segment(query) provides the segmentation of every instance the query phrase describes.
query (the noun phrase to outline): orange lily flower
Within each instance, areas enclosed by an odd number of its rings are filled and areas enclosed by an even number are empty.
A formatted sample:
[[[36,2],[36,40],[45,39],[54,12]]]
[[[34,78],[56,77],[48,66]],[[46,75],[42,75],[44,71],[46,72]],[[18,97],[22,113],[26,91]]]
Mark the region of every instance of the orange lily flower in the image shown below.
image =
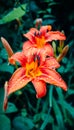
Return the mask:
[[[60,87],[65,90],[67,90],[67,86],[66,84],[60,75],[55,69],[56,69],[61,66],[59,64],[57,61],[54,57],[47,57],[43,62],[41,56],[36,54],[31,57],[31,59],[28,63],[27,56],[26,58],[23,52],[18,52],[16,53],[15,54],[11,56],[9,60],[11,64],[13,64],[13,60],[16,61],[18,61],[20,63],[21,67],[18,68],[13,74],[5,88],[5,92],[4,105],[4,109],[6,109],[7,101],[7,97],[12,93],[24,87],[25,86],[31,81],[33,84],[37,94],[36,95],[37,98],[40,98],[46,95],[46,83],[49,83]]]
[[[28,41],[26,41],[23,46],[23,48],[25,55],[29,55],[28,56],[32,53],[33,54],[36,52],[40,52],[41,50],[41,53],[45,55],[46,58],[46,55],[50,56],[54,56],[54,52],[52,46],[47,42],[51,42],[53,40],[65,40],[66,38],[64,34],[59,31],[51,31],[51,27],[52,28],[49,24],[49,26],[41,26],[40,30],[38,30],[35,28],[31,28],[29,32],[23,35],[28,39],[30,40]]]

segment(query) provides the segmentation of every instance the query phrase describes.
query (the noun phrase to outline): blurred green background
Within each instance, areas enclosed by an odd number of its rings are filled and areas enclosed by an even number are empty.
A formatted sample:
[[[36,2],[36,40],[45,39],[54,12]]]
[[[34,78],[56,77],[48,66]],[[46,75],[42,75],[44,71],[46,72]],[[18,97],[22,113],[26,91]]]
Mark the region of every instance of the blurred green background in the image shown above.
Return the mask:
[[[42,25],[52,25],[52,29],[55,30],[64,31],[67,38],[65,42],[65,45],[69,44],[69,50],[67,54],[63,59],[61,62],[61,66],[58,70],[58,71],[66,82],[68,86],[68,90],[69,91],[65,92],[61,89],[57,87],[53,86],[47,84],[47,91],[48,89],[46,96],[41,99],[36,99],[36,94],[34,88],[30,82],[27,86],[11,95],[10,94],[8,106],[6,112],[4,112],[2,106],[3,108],[4,88],[4,83],[9,80],[15,69],[14,66],[8,64],[8,57],[7,53],[2,44],[0,39],[0,130],[31,130],[74,130],[74,9],[73,0],[59,0],[61,1],[55,0],[7,0],[9,1],[4,0],[0,0],[0,38],[3,37],[8,41],[12,48],[14,52],[20,51],[22,48],[23,42],[27,41],[23,34],[26,33],[31,27],[35,27],[35,22],[37,18],[42,18],[43,22],[42,21]]]

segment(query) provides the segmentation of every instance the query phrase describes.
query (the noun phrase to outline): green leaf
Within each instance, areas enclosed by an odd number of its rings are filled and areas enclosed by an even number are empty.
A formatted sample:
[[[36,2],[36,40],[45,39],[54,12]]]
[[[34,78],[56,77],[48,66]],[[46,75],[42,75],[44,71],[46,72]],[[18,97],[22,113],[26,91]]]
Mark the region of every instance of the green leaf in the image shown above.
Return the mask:
[[[31,119],[30,119],[26,117],[19,116],[15,118],[14,117],[13,123],[13,127],[18,130],[31,130],[34,126],[34,125]]]
[[[58,72],[60,73],[64,73],[65,71],[65,70],[64,66],[60,66],[60,68],[58,68]]]
[[[35,114],[33,121],[36,122],[34,123],[41,121],[39,120],[43,120],[43,122],[41,128],[41,129],[46,126],[47,123],[50,122],[48,123],[53,123],[54,120],[52,116],[48,113],[47,114],[42,112],[41,113]],[[46,119],[47,118],[49,119]],[[49,121],[46,121],[47,120]]]
[[[70,104],[65,101],[63,102],[64,106],[63,107],[68,111],[73,118],[74,118],[74,108],[70,105],[72,104]],[[61,102],[60,103],[61,105]]]
[[[49,0],[45,0],[42,2],[49,2]]]
[[[68,63],[68,60],[65,56],[62,60],[63,63],[66,64]]]
[[[1,19],[0,20],[0,24],[4,24],[10,22],[23,16],[24,14],[25,16],[26,10],[26,4],[22,4],[22,5],[16,8],[15,8]]]
[[[74,95],[74,89],[68,89],[66,97],[71,96],[69,95]]]
[[[71,70],[72,70],[72,68],[74,65],[73,61],[74,63],[73,59],[72,61],[70,60],[68,60],[68,64],[67,62],[65,72],[66,73]]]
[[[49,92],[49,106],[52,107],[52,103],[53,91],[53,87],[54,86],[50,85]]]
[[[52,126],[52,130],[59,130],[59,126],[58,126],[54,124]]]
[[[8,59],[8,55],[6,50],[4,49],[6,48],[3,48],[0,53],[0,57],[3,59],[7,60]]]
[[[27,111],[24,107],[21,111],[21,115],[24,117],[28,116],[27,115]]]
[[[45,18],[43,22],[43,23],[45,26],[47,22],[47,25],[52,24],[56,21],[55,17],[49,15],[49,18]]]
[[[58,126],[62,129],[65,129],[63,120],[63,116],[61,112],[60,108],[56,101],[54,97],[53,98],[53,108],[57,122]]]
[[[54,120],[53,119],[51,115],[50,116],[50,111],[51,109],[49,107],[48,112],[47,114],[43,114],[42,112],[42,117],[44,121],[43,122],[40,128],[40,130],[44,130],[47,124],[49,123],[53,123]]]
[[[10,65],[7,64],[9,63],[4,63],[0,65],[0,71],[6,72],[10,72],[12,74],[14,71],[14,67]]]
[[[15,92],[15,95],[18,96],[22,95],[22,91],[20,90],[19,90]]]
[[[48,98],[47,96],[44,102],[44,104],[42,108],[42,113],[45,113],[48,109]]]
[[[17,112],[17,108],[16,107],[13,103],[9,102],[8,101],[8,106],[5,112],[6,113],[12,113]]]
[[[41,118],[44,122],[47,117],[48,117],[48,121],[49,123],[53,123],[54,121],[53,117],[51,117],[53,116],[48,113],[47,114],[43,113],[41,114]],[[50,115],[48,115],[48,114],[49,114]]]
[[[41,119],[41,114],[43,113],[37,113],[39,114],[35,114],[33,118],[33,120],[35,123],[40,121]]]
[[[37,113],[39,109],[41,101],[41,99],[38,99],[37,101],[36,112]]]
[[[1,58],[0,60],[0,64],[2,64],[3,60]]]
[[[56,17],[54,15],[48,14],[50,15],[46,14],[42,17],[45,19],[46,18],[54,19]]]
[[[49,7],[53,6],[60,5],[60,2],[53,2],[55,1],[49,3]]]
[[[51,13],[51,8],[47,8],[48,13]]]
[[[9,118],[4,115],[0,115],[0,130],[11,130],[11,126]]]
[[[0,114],[4,113],[3,109],[3,105],[4,95],[4,88],[0,87]]]
[[[56,88],[57,93],[59,98],[59,102],[61,102],[60,107],[61,105],[61,109],[63,113],[63,115],[65,119],[66,122],[67,120],[67,116],[66,109],[62,106],[64,106],[64,99],[65,101],[64,96],[62,92],[61,88]]]

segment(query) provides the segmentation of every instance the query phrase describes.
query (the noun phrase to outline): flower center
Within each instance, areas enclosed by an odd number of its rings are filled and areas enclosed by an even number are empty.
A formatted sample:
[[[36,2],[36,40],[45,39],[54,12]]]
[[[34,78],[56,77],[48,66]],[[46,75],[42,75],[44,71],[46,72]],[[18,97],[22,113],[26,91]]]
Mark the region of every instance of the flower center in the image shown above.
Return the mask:
[[[27,63],[26,66],[26,75],[29,77],[34,78],[41,75],[41,72],[38,65],[38,61],[37,59],[34,63],[34,61],[30,63]]]
[[[39,37],[37,37],[35,38],[36,42],[37,48],[41,48],[45,45],[46,41],[45,43],[45,37],[43,36]]]

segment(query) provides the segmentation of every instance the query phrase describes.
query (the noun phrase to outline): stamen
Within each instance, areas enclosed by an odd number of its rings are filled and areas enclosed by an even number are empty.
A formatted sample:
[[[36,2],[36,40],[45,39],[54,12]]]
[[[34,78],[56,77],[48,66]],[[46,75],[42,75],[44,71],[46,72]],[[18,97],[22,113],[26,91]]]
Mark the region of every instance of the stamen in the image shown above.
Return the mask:
[[[36,36],[40,37],[42,34],[42,32],[38,32]]]
[[[37,61],[39,67],[40,63],[40,57],[37,55],[35,55],[34,60],[35,63]]]
[[[38,32],[37,36],[40,36],[40,33]]]
[[[48,28],[46,31],[47,32],[49,32]]]
[[[35,30],[34,35],[35,37],[37,35]]]

